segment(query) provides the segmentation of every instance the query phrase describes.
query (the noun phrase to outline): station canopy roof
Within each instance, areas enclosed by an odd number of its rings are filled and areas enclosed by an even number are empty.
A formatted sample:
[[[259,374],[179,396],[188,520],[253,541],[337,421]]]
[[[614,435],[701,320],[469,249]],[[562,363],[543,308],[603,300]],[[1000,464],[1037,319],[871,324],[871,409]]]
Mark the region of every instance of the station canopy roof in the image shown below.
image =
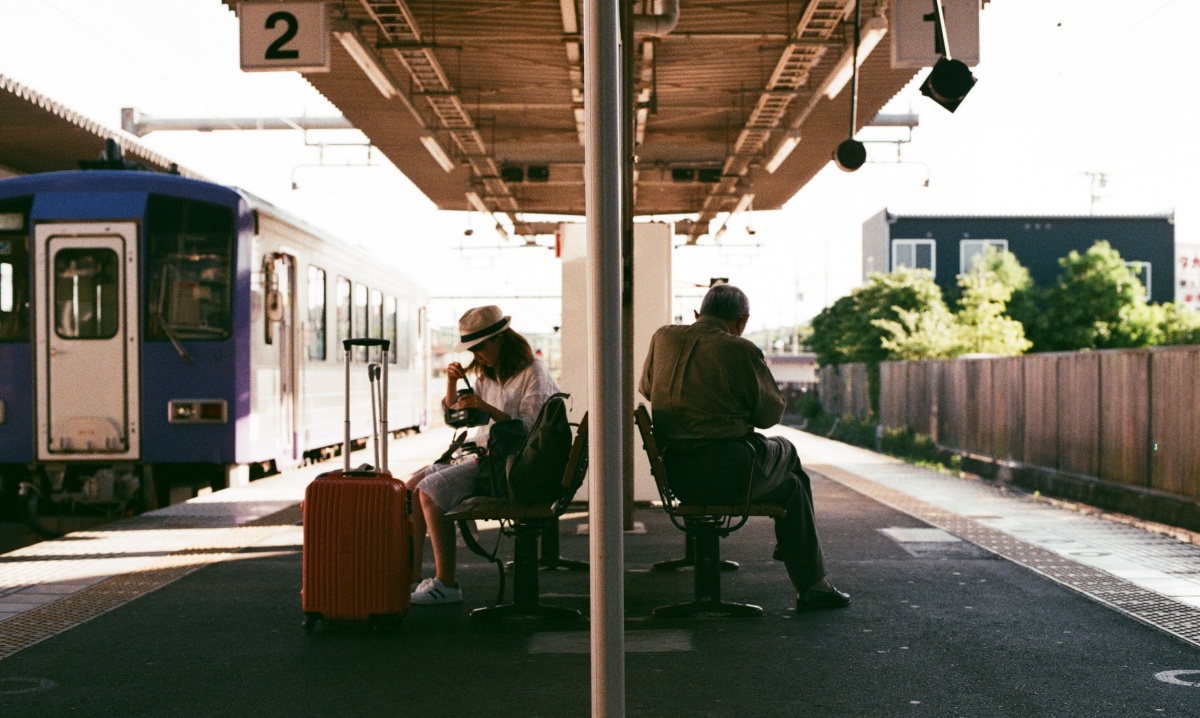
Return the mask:
[[[175,170],[184,175],[197,176],[191,172],[177,166],[164,156],[146,147],[130,134],[103,126],[0,73],[0,169],[19,174],[78,169],[81,161],[98,161],[106,155],[109,139],[119,145],[125,162],[158,171]]]
[[[522,217],[530,213],[582,215],[584,211],[583,0],[348,0],[329,5],[342,20],[332,46],[332,71],[304,76],[441,209],[478,210],[508,216],[520,234],[534,233]],[[634,36],[635,155],[635,216],[696,213],[699,221],[690,229],[695,239],[718,213],[742,209],[778,209],[827,163],[837,145],[849,136],[851,92],[848,85],[830,99],[825,92],[839,64],[848,67],[853,39],[854,0],[679,0],[675,27],[663,36]],[[858,126],[863,126],[915,75],[915,69],[892,69],[886,36],[860,66]],[[862,0],[861,22],[886,29],[887,0]],[[632,1],[634,15],[673,9],[673,0]],[[778,166],[767,167],[784,143],[795,147]],[[222,0],[236,10],[236,0]]]

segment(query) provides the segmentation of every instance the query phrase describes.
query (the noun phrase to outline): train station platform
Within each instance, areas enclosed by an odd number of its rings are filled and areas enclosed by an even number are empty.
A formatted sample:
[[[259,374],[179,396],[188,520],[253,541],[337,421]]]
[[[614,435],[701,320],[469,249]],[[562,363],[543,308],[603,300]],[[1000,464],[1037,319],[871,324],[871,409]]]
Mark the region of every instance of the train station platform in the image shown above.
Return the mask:
[[[1064,716],[1200,716],[1200,546],[1158,529],[1053,502],[998,485],[930,470],[793,430],[778,428],[796,443],[813,480],[818,520],[831,581],[854,597],[848,609],[798,614],[782,564],[770,558],[774,540],[769,520],[754,520],[722,543],[723,555],[741,566],[722,575],[723,597],[763,606],[764,618],[654,620],[653,607],[691,598],[692,571],[652,572],[652,563],[682,555],[683,536],[657,507],[637,510],[645,531],[625,535],[626,716]],[[322,626],[310,635],[301,631],[299,498],[322,466],[300,469],[96,529],[0,555],[0,715],[7,716],[582,716],[591,715],[587,571],[545,571],[540,578],[544,601],[581,610],[586,619],[572,624],[470,622],[466,614],[496,597],[496,569],[461,550],[463,605],[415,606],[394,633]],[[394,442],[391,465],[398,475],[438,454],[450,435],[439,429]],[[580,510],[563,518],[561,552],[564,558],[587,559],[586,514]]]

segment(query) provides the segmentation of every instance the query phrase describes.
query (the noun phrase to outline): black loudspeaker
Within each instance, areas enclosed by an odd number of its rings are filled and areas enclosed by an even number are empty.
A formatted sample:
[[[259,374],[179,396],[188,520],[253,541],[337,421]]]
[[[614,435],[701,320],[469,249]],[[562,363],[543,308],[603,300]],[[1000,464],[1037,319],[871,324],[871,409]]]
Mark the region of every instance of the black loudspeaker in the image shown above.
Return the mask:
[[[920,88],[921,93],[938,103],[949,111],[954,112],[977,81],[966,64],[960,61],[942,57],[937,62]]]
[[[866,162],[867,154],[865,145],[861,142],[852,138],[841,142],[833,153],[833,158],[839,169],[848,172],[856,171]]]

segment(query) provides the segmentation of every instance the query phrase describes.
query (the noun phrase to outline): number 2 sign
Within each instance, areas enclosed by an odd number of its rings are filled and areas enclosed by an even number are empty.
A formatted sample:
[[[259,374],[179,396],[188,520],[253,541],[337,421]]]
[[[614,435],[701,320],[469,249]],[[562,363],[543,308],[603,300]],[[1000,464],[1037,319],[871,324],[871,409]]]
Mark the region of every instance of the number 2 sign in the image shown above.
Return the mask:
[[[242,71],[281,71],[328,72],[330,68],[329,29],[326,1],[296,0],[279,2],[242,2],[237,6],[240,23],[241,67]]]

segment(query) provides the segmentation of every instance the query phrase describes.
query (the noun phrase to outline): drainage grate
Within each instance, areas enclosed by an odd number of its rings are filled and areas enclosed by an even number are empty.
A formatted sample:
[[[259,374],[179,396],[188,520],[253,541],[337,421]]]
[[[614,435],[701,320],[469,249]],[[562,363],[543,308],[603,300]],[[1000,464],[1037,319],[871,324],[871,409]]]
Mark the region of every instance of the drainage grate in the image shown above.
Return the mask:
[[[10,656],[175,581],[200,568],[226,559],[239,550],[252,546],[300,520],[299,506],[291,506],[275,513],[220,532],[205,532],[202,542],[154,558],[125,573],[107,579],[50,603],[27,611],[0,622],[0,659]],[[37,561],[39,557],[29,555],[28,560]],[[79,559],[85,556],[69,557]]]
[[[955,514],[832,465],[808,465],[805,469],[823,476],[884,504],[917,518],[1037,572],[1058,583],[1081,593],[1128,616],[1173,635],[1193,645],[1200,646],[1200,609],[1192,607],[1097,569],[1077,563],[1057,554],[980,523],[972,518]]]

